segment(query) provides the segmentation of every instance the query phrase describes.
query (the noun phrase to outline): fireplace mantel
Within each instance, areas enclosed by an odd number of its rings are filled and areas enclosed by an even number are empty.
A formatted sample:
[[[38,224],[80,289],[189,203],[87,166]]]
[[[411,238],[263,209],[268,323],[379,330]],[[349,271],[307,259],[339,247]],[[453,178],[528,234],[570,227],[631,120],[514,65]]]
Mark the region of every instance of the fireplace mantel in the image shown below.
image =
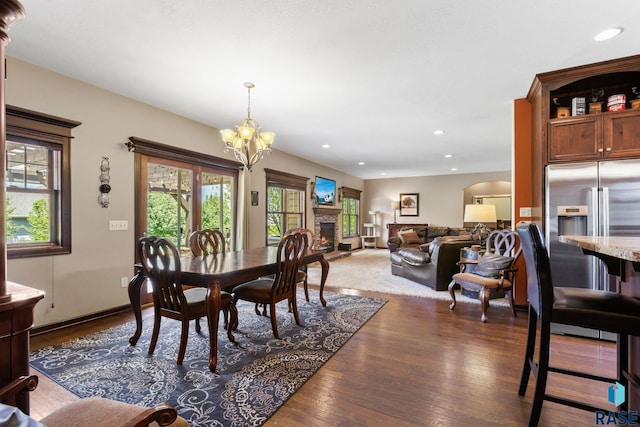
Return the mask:
[[[315,214],[318,214],[323,215],[321,214],[330,215],[339,215],[342,209],[340,208],[319,207],[314,207],[313,210]]]

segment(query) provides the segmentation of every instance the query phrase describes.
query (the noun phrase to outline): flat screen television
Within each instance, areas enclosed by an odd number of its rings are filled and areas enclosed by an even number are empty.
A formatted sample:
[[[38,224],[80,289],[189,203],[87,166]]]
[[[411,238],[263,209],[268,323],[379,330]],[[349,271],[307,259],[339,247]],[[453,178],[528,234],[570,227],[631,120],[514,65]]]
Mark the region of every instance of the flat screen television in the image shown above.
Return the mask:
[[[318,205],[335,205],[336,187],[336,182],[333,180],[316,176],[315,181],[315,189],[316,201]]]

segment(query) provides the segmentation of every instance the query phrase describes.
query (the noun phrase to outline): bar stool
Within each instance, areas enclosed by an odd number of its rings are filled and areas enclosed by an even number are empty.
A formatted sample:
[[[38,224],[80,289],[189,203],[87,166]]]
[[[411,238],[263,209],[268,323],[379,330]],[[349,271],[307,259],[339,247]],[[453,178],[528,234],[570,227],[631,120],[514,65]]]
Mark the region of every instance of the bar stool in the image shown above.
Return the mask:
[[[599,381],[613,383],[617,382],[627,388],[628,382],[628,335],[640,335],[640,300],[613,292],[579,288],[553,287],[548,254],[539,229],[536,224],[524,224],[517,227],[526,264],[527,276],[527,292],[529,303],[528,333],[523,370],[518,394],[524,397],[531,371],[536,379],[535,391],[528,425],[537,427],[544,400],[593,412],[609,410],[557,396],[546,394],[545,390],[549,371]],[[550,324],[556,323],[606,331],[618,334],[618,367],[617,378],[609,378],[571,370],[556,368],[549,365],[550,335]],[[540,325],[540,338],[538,364],[533,359],[538,321]],[[617,407],[621,411],[627,410],[626,402]]]

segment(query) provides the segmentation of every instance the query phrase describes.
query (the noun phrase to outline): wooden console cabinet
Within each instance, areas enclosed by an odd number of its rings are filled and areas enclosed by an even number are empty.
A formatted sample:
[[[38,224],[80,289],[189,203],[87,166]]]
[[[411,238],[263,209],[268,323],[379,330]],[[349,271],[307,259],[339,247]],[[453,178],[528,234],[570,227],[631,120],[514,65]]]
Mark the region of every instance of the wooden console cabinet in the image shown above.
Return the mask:
[[[46,294],[42,291],[17,284],[7,281],[7,290],[12,299],[0,304],[0,388],[21,376],[29,374],[30,332],[33,326],[34,317],[33,312],[35,306]],[[29,414],[29,398],[26,392],[18,398],[17,406],[24,412]]]

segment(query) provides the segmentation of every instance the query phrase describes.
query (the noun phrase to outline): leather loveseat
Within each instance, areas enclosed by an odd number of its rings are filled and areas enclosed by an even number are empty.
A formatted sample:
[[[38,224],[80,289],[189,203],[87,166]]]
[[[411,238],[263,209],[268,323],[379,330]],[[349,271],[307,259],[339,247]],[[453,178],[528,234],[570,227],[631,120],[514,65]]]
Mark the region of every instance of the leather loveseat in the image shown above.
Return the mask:
[[[453,275],[459,271],[458,262],[460,258],[460,249],[478,243],[471,238],[466,229],[452,229],[448,227],[439,227],[431,226],[431,230],[425,224],[422,231],[418,225],[413,225],[413,229],[419,237],[424,238],[424,242],[409,243],[415,241],[415,236],[411,236],[404,242],[395,236],[390,237],[388,244],[390,249],[391,267],[392,274],[406,278],[428,286],[437,291],[446,291]],[[434,235],[439,228],[440,235]],[[402,230],[392,230],[396,232]],[[390,227],[390,236],[392,231]]]

